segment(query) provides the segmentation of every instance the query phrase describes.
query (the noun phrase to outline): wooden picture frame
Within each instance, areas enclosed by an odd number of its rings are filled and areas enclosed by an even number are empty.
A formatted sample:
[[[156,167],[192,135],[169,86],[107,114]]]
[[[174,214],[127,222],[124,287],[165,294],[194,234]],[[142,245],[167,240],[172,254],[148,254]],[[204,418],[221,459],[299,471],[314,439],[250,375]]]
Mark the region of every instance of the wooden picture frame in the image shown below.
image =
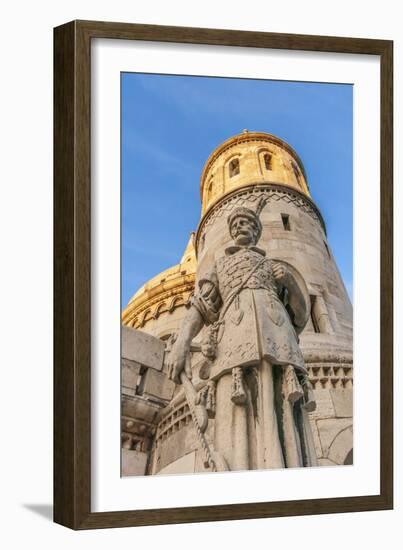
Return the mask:
[[[102,528],[332,513],[391,509],[393,505],[393,369],[393,233],[393,125],[393,42],[382,40],[299,35],[85,21],[72,21],[54,30],[54,269],[54,521],[73,529]],[[349,53],[380,56],[381,74],[381,281],[381,343],[382,361],[380,422],[381,426],[380,491],[378,495],[320,499],[127,511],[91,512],[91,394],[90,390],[91,324],[91,227],[90,120],[91,43],[94,38],[167,42],[322,52]]]

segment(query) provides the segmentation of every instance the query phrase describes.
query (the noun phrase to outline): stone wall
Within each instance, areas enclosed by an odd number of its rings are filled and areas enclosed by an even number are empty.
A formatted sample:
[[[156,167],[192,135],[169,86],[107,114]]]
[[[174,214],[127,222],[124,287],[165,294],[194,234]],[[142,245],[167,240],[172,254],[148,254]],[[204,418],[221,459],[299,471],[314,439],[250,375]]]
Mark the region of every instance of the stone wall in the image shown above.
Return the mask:
[[[121,370],[122,378],[122,405],[121,428],[122,450],[122,475],[145,475],[156,429],[159,421],[160,412],[172,398],[175,388],[175,384],[169,380],[163,371],[164,343],[160,340],[144,332],[122,326],[122,347]]]

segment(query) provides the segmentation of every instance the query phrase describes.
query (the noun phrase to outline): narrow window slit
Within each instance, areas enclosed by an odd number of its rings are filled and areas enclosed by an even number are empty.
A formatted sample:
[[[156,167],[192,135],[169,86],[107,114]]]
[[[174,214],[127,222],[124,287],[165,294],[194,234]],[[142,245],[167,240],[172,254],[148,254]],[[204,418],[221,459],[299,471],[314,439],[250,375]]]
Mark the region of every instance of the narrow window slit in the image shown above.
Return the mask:
[[[281,214],[282,221],[284,230],[289,231],[291,231],[290,221],[289,219],[289,215],[287,214]]]
[[[315,308],[316,296],[311,294],[310,298],[311,302],[311,310],[310,314],[311,320],[314,330],[315,333],[319,333],[321,332],[319,326],[318,321],[315,314]]]

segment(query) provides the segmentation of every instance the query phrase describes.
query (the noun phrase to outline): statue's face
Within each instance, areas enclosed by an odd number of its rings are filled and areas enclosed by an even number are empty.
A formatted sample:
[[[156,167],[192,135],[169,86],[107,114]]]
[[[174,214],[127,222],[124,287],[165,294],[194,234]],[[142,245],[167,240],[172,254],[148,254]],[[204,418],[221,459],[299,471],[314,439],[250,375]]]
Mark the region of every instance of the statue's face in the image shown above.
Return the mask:
[[[255,225],[249,218],[242,216],[237,216],[233,221],[231,225],[231,236],[234,240],[237,245],[243,245],[256,244],[257,236],[257,229]]]

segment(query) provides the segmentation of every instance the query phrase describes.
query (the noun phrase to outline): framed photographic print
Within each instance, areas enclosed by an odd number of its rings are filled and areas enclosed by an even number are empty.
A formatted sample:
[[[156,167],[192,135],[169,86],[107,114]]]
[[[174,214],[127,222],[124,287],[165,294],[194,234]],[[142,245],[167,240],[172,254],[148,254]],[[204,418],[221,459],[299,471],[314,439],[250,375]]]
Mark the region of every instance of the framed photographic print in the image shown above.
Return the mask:
[[[54,521],[75,529],[113,527],[388,509],[393,507],[392,368],[392,45],[390,41],[80,21],[55,28],[55,322]]]

